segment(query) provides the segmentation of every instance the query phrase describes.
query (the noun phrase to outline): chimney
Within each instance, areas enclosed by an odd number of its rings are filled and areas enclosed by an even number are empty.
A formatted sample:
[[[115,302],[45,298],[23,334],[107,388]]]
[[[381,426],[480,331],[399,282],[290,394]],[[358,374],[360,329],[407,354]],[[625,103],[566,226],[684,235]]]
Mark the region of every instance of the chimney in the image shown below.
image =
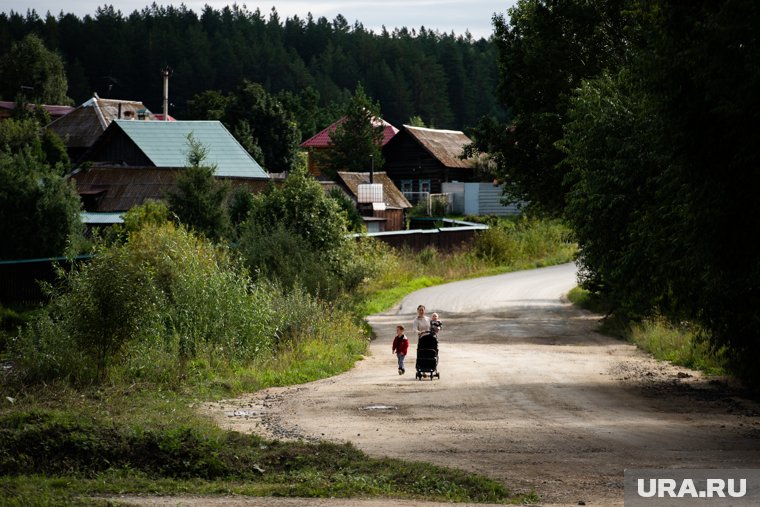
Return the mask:
[[[168,86],[169,78],[171,71],[168,66],[162,70],[163,80],[163,120],[168,122]]]

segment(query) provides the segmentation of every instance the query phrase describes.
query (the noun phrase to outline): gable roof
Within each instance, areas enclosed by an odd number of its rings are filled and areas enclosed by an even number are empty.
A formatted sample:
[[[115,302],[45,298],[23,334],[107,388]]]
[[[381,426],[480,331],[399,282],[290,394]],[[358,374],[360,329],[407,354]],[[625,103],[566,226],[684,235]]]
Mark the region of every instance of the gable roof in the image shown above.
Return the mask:
[[[383,199],[387,207],[405,209],[413,207],[409,201],[388,176],[385,172],[373,172],[373,182],[379,184],[383,184]],[[352,193],[355,200],[358,195],[358,188],[360,184],[367,184],[370,180],[370,172],[343,172],[339,171],[337,174],[344,184],[347,189]]]
[[[148,120],[155,120],[155,116],[150,112],[142,102],[138,101],[110,99],[105,99],[95,96],[74,109],[67,114],[48,124],[47,128],[53,131],[63,139],[65,145],[70,148],[86,148],[92,146],[113,120],[130,116],[137,118],[140,113]]]
[[[345,122],[347,118],[344,116],[329,126],[306,141],[305,141],[299,146],[305,148],[309,147],[318,148],[325,148],[331,146],[332,142],[330,136],[337,128],[341,123]],[[390,139],[396,135],[399,131],[398,129],[386,121],[376,117],[374,123],[376,126],[382,124],[384,128],[383,133],[383,139],[381,145],[382,146],[386,145]]]
[[[446,167],[455,168],[472,168],[474,163],[474,159],[461,159],[460,157],[463,153],[464,147],[473,142],[463,132],[459,131],[433,129],[403,125],[404,130],[426,150]]]
[[[189,134],[207,150],[206,163],[217,166],[215,176],[247,178],[269,179],[269,176],[262,168],[219,121],[148,121],[114,120],[109,129],[120,129],[150,161],[157,168],[179,168],[187,166],[187,158],[189,150],[188,141]]]

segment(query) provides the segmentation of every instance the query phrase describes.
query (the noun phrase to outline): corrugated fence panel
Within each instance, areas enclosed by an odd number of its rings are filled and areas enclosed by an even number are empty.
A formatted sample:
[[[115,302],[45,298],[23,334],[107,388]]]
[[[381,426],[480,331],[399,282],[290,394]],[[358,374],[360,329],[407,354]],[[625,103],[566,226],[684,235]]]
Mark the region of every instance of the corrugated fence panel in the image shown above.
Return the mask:
[[[503,190],[502,186],[497,186],[490,183],[480,183],[479,194],[479,214],[486,215],[495,215],[500,216],[521,214],[518,206],[511,204],[508,206],[504,206],[501,201],[503,196]]]
[[[448,193],[453,196],[454,207],[454,211],[462,213],[466,215],[494,215],[498,216],[517,215],[521,213],[519,205],[511,204],[508,206],[504,206],[501,201],[503,194],[503,185],[497,185],[487,182],[481,182],[477,183],[443,183],[443,192]]]

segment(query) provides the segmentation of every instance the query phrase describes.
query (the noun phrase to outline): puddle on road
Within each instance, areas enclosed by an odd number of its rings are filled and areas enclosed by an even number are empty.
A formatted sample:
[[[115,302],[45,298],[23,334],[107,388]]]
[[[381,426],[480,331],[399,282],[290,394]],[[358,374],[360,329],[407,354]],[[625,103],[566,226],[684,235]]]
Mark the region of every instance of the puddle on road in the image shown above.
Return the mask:
[[[361,407],[360,410],[383,411],[387,411],[398,410],[398,407],[396,406],[380,404],[372,404],[374,405],[370,405],[363,407]]]

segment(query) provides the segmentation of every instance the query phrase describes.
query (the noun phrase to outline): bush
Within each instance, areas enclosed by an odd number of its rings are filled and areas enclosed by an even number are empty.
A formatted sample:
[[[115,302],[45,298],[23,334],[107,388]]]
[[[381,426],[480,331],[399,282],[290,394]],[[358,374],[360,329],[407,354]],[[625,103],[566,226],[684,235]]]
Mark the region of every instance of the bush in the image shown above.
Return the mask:
[[[267,332],[269,316],[267,294],[253,286],[250,278],[241,265],[224,249],[216,248],[208,241],[170,224],[162,226],[149,226],[130,237],[127,247],[134,262],[147,264],[153,274],[154,282],[165,298],[166,304],[162,311],[164,322],[164,335],[169,346],[184,360],[204,352],[212,361],[216,355],[230,361],[253,357],[268,346]]]
[[[521,252],[520,246],[514,235],[506,227],[500,226],[492,226],[488,229],[479,233],[476,238],[474,245],[474,253],[477,257],[488,261],[495,264],[510,264],[520,256]]]
[[[24,149],[19,153],[11,155],[3,152],[0,145],[0,237],[4,238],[0,245],[0,259],[21,259],[62,256],[83,231],[80,216],[80,201],[72,183],[59,175],[61,168],[52,168],[31,155],[29,149]]]
[[[538,261],[543,259],[566,255],[576,247],[569,241],[570,230],[559,221],[530,219],[524,216],[514,221],[510,219],[484,219],[490,225],[489,229],[478,234],[474,247],[474,253],[477,257],[496,264],[513,264],[519,261],[531,260]]]
[[[245,270],[223,250],[217,249],[208,241],[169,223],[159,226],[151,225],[132,233],[125,244],[102,248],[89,263],[69,273],[62,273],[63,287],[55,296],[47,312],[32,323],[11,345],[11,354],[18,374],[24,381],[44,381],[56,378],[66,378],[80,382],[105,379],[111,367],[119,364],[121,375],[164,380],[186,376],[188,360],[202,355],[211,367],[219,360],[232,364],[248,361],[270,348],[273,336],[270,330],[271,313],[268,293],[253,286]]]
[[[254,204],[247,221],[242,227],[239,248],[251,273],[258,279],[269,279],[287,290],[303,286],[310,294],[335,300],[341,294],[354,290],[372,271],[372,250],[368,243],[359,243],[348,237],[345,214],[334,199],[327,196],[316,181],[302,171],[292,171],[281,188],[272,187],[267,192],[255,196]]]

